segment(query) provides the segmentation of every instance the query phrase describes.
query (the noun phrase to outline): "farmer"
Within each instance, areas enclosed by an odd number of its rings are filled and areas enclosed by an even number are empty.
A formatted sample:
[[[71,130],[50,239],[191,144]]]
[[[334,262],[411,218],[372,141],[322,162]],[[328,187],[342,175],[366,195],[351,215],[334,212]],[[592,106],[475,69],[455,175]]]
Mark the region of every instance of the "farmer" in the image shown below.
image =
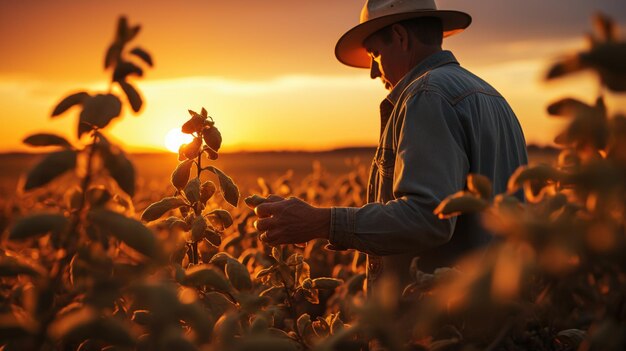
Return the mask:
[[[478,215],[465,215],[448,219],[440,219],[432,212],[446,197],[466,188],[466,179],[469,173],[483,174],[493,182],[494,193],[504,192],[509,178],[516,169],[527,162],[524,136],[517,118],[508,103],[494,88],[461,66],[451,52],[442,50],[442,38],[460,33],[470,25],[471,17],[463,12],[438,10],[433,0],[368,0],[361,13],[360,24],[346,32],[339,40],[335,49],[336,59],[349,66],[370,69],[371,79],[380,78],[389,94],[380,104],[381,124],[379,144],[373,160],[369,178],[367,204],[362,207],[314,207],[296,198],[283,199],[275,195],[255,209],[259,218],[256,224],[263,240],[272,245],[306,242],[318,238],[328,239],[332,248],[338,250],[354,249],[368,254],[368,287],[375,286],[377,279],[384,275],[397,279],[402,286],[411,282],[409,267],[413,257],[419,256],[419,268],[427,272],[443,266],[452,266],[459,257],[488,243],[491,236],[481,227]]]

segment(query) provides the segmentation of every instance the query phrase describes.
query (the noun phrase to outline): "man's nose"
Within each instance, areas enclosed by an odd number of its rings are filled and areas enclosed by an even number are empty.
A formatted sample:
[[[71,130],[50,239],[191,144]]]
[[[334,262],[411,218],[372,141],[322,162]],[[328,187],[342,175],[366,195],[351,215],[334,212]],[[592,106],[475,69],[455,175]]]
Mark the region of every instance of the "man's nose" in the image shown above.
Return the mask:
[[[371,79],[375,79],[381,76],[381,73],[377,62],[372,58],[371,61],[370,75]]]

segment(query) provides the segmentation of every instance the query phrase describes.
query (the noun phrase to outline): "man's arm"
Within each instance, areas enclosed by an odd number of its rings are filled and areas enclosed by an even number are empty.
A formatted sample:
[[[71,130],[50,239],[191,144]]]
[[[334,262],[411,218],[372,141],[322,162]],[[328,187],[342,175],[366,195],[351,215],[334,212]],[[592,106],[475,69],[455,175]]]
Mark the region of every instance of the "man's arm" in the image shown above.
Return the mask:
[[[398,125],[397,152],[395,164],[393,192],[395,199],[386,203],[372,203],[359,208],[350,207],[316,208],[296,199],[292,199],[260,205],[257,209],[260,218],[257,224],[258,231],[267,231],[267,241],[275,244],[301,242],[315,238],[327,236],[333,246],[342,249],[353,249],[377,255],[386,255],[425,250],[448,242],[454,230],[455,219],[440,220],[431,212],[447,196],[464,188],[469,165],[464,145],[463,129],[455,110],[446,100],[436,93],[423,92],[408,101],[404,109],[404,121]]]

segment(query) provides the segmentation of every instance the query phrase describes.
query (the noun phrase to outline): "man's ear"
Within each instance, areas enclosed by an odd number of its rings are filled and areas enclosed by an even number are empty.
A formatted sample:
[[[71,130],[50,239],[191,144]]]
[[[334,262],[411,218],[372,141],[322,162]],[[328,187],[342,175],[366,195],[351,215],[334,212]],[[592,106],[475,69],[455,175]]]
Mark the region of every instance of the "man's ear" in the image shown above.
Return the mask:
[[[399,24],[395,24],[391,26],[392,34],[397,41],[401,44],[401,48],[406,51],[409,50],[410,46],[409,41],[409,33],[405,27]]]

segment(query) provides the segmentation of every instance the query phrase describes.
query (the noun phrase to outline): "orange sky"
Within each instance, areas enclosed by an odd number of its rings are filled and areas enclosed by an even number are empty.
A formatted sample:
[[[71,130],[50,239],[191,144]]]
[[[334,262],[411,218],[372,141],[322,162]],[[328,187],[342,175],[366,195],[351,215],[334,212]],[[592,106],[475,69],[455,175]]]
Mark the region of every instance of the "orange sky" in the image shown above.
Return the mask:
[[[3,0],[0,4],[0,117],[0,151],[28,150],[21,145],[21,139],[34,132],[49,131],[62,134],[74,141],[76,113],[50,120],[50,111],[64,95],[76,89],[105,90],[107,77],[101,68],[104,52],[112,37],[117,16],[125,13],[132,23],[141,23],[143,28],[136,43],[148,49],[156,60],[156,67],[137,83],[148,103],[140,117],[126,115],[109,130],[112,136],[124,142],[128,150],[164,149],[163,138],[168,131],[181,125],[187,117],[187,108],[198,109],[204,105],[222,130],[225,150],[280,149],[322,149],[354,145],[375,145],[378,131],[378,103],[387,94],[380,82],[370,80],[367,71],[342,66],[334,59],[333,50],[338,37],[356,23],[363,0],[274,0],[270,1],[230,0],[141,1],[123,0],[94,1],[74,0],[37,1],[33,0]],[[545,85],[540,80],[551,59],[564,52],[583,47],[582,34],[590,30],[590,15],[597,9],[614,16],[623,28],[626,23],[626,5],[623,0],[530,0],[514,2],[495,0],[441,0],[438,7],[465,10],[474,16],[474,22],[468,31],[444,42],[444,47],[453,51],[462,64],[494,85],[510,102],[521,121],[528,141],[543,144],[550,142],[560,122],[546,119],[545,104],[558,97],[571,94],[590,101],[597,90],[596,80],[590,76]],[[624,106],[622,97],[613,104]]]

